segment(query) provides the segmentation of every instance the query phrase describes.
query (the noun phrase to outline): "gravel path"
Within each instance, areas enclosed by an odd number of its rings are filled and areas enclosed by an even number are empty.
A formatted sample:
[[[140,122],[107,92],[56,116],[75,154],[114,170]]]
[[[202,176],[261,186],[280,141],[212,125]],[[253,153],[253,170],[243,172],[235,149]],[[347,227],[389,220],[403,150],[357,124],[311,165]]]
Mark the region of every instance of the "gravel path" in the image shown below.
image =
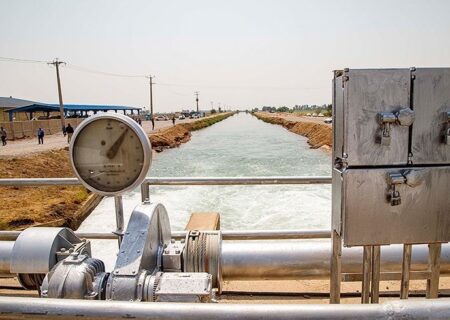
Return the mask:
[[[6,146],[0,146],[0,158],[7,158],[26,155],[57,149],[68,147],[67,137],[64,137],[62,133],[56,133],[58,134],[46,135],[44,138],[44,144],[38,145],[37,137],[17,140],[8,142]],[[144,130],[148,133],[156,132],[160,129],[172,126],[172,120],[167,121],[155,121],[155,130],[151,130],[151,121],[143,121],[142,124]],[[195,121],[198,119],[186,119],[184,120],[176,120],[176,124]]]

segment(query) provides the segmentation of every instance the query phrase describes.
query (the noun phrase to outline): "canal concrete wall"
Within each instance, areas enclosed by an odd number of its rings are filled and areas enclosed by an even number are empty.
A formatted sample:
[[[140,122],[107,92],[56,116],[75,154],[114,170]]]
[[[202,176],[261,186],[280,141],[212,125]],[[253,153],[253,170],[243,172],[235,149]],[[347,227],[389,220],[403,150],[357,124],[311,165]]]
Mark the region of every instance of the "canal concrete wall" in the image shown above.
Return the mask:
[[[76,230],[81,223],[90,213],[100,201],[101,197],[94,195],[82,186],[13,187],[0,187],[0,230],[19,230],[38,225],[66,226]],[[61,149],[41,152],[14,157],[0,157],[0,178],[50,178],[75,177],[70,164],[68,147]],[[172,148],[190,140],[190,131],[198,130],[207,127],[232,115],[234,113],[225,113],[200,119],[189,123],[179,124],[172,127],[162,129],[149,135],[154,150],[162,151],[167,148]]]
[[[303,117],[296,117],[289,114],[278,113],[274,114],[263,112],[257,112],[252,115],[265,122],[280,125],[292,132],[306,137],[308,139],[308,143],[313,149],[322,148],[329,150],[332,148],[332,126],[323,123],[323,119],[314,119],[310,120]]]

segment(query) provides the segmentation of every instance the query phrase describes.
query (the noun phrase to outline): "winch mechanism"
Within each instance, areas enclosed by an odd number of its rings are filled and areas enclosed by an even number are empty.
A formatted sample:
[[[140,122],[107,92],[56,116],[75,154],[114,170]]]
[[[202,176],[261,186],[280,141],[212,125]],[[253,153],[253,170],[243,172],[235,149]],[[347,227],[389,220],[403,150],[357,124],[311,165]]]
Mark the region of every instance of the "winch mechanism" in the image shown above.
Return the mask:
[[[171,239],[171,228],[166,210],[162,204],[143,203],[134,209],[122,241],[113,272],[105,272],[104,262],[92,257],[89,241],[77,237],[69,228],[30,228],[21,233],[13,248],[11,264],[11,271],[18,274],[19,279],[25,288],[39,290],[41,297],[48,298],[103,300],[163,302],[209,302],[213,300],[214,294],[220,288],[221,270],[221,231],[191,231],[182,239]]]

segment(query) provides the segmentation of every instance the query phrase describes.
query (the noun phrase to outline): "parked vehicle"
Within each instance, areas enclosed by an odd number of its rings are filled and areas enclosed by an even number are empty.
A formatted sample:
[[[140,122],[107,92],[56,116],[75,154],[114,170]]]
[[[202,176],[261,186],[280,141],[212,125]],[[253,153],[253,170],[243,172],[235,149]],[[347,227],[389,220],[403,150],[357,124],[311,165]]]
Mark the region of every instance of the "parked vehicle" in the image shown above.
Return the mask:
[[[332,122],[332,118],[325,118],[324,121],[324,123],[331,124]]]
[[[184,120],[185,118],[185,116],[183,115],[181,115],[177,118],[180,120]]]
[[[166,121],[169,119],[165,116],[158,116],[154,119],[157,121]]]

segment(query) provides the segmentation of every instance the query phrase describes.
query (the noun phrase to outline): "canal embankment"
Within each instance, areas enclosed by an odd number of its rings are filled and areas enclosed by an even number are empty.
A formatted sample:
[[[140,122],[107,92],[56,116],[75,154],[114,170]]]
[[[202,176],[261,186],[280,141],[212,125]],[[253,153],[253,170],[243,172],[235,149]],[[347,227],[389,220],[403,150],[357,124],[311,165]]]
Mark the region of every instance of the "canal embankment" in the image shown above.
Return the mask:
[[[174,148],[190,140],[191,136],[190,132],[202,129],[208,127],[229,117],[235,113],[227,112],[229,113],[225,113],[200,119],[196,121],[184,123],[177,124],[171,127],[161,129],[157,132],[150,134],[149,137],[152,144],[152,148],[157,152],[161,152],[165,149]]]
[[[75,230],[97,205],[102,197],[91,193],[83,187],[79,186],[20,187],[16,186],[10,187],[0,187],[0,230],[18,230],[33,226],[67,226]],[[24,155],[0,157],[0,178],[51,178],[74,177],[69,158],[68,147],[39,152],[33,152]],[[190,140],[190,132],[208,127],[233,115],[233,113],[224,113],[186,123],[179,124],[158,130],[149,134],[153,149],[159,152],[168,148],[174,148]]]
[[[328,150],[331,150],[332,146],[332,126],[323,122],[323,118],[316,118],[300,116],[296,116],[288,113],[278,113],[256,112],[252,115],[265,122],[280,125],[292,132],[306,137],[311,148],[315,149],[320,148]]]

